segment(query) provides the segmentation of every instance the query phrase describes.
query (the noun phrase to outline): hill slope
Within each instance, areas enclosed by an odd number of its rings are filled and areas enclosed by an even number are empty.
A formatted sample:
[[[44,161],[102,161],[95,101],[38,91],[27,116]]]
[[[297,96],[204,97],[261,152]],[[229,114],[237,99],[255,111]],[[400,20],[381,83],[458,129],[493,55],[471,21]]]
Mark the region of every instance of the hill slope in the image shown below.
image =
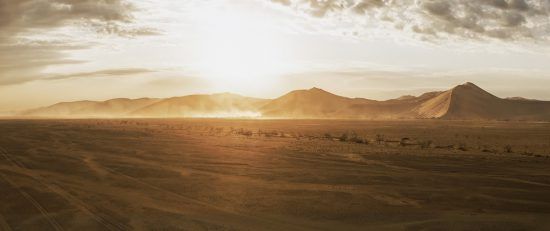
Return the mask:
[[[487,92],[471,83],[468,83],[452,88],[448,111],[439,118],[450,119],[481,119],[485,120],[489,119],[500,120],[550,120],[550,102],[542,101],[519,100],[511,99],[505,99],[499,98]]]
[[[310,117],[319,117],[323,118],[332,117],[339,117],[347,115],[354,112],[349,107],[353,105],[359,105],[368,103],[373,101],[364,99],[355,99],[338,96],[318,88],[312,88],[308,90],[296,90],[270,101],[265,105],[259,109],[264,117],[287,117],[291,118]]]

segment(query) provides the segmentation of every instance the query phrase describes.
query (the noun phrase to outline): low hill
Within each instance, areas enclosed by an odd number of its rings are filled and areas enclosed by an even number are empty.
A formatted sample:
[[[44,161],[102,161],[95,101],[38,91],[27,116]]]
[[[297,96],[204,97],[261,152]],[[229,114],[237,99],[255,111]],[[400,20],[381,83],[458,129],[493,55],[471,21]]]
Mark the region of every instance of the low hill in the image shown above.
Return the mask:
[[[65,102],[59,103],[46,107],[29,110],[22,113],[20,115],[29,116],[52,117],[123,117],[128,115],[128,113],[159,101],[160,99],[145,98],[137,99],[118,98],[105,101],[87,101]]]
[[[246,116],[259,116],[257,112],[259,107],[263,106],[268,100],[252,98],[228,93],[204,95],[193,95],[163,99],[152,99],[148,98],[136,99],[115,99],[104,101],[82,101],[58,103],[50,106],[26,111],[20,114],[24,116],[81,118],[90,117],[223,117]]]
[[[345,116],[354,113],[353,105],[360,105],[367,104],[374,101],[356,98],[357,99],[347,98],[333,94],[318,88],[312,88],[308,90],[296,90],[270,101],[265,105],[259,109],[263,116],[270,117],[284,117],[291,118],[314,117],[328,118]]]
[[[227,93],[221,93],[223,94],[203,95],[192,95],[180,97],[176,97],[165,99],[131,112],[130,115],[140,117],[229,117],[252,116],[260,116],[258,113],[258,108],[264,105],[269,100],[248,97]]]

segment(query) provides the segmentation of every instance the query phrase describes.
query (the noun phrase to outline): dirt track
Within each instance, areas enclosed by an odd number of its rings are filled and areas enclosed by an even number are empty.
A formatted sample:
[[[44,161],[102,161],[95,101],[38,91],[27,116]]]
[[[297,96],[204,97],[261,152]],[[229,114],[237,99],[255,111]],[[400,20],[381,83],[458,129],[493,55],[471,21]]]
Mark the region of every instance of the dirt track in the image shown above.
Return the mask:
[[[413,121],[394,122],[298,120],[294,121],[234,120],[4,120],[0,124],[0,230],[130,230],[135,229],[196,230],[459,230],[550,230],[550,125],[542,123],[524,123]]]

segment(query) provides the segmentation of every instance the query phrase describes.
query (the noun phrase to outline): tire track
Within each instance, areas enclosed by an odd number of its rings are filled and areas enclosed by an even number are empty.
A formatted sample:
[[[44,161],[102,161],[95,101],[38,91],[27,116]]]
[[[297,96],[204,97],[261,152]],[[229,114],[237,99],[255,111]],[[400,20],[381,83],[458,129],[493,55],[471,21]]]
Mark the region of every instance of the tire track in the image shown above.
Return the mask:
[[[122,177],[134,182],[158,191],[167,194],[185,201],[191,202],[196,204],[228,214],[235,215],[233,216],[241,217],[260,222],[276,225],[279,227],[286,227],[286,230],[310,230],[308,229],[316,230],[320,228],[308,227],[301,225],[297,225],[287,222],[282,222],[275,220],[259,218],[257,217],[244,214],[231,210],[221,207],[186,196],[177,193],[146,182],[113,169],[105,166],[101,166],[106,170],[112,174],[117,176]]]
[[[68,202],[87,214],[91,216],[93,220],[97,222],[108,230],[112,231],[123,230],[130,230],[131,227],[112,219],[108,219],[112,216],[107,215],[103,215],[95,206],[92,206],[87,203],[82,201],[53,183],[47,183],[47,180],[37,175],[30,173],[24,174],[30,177],[37,182],[63,198]],[[0,154],[13,166],[20,169],[26,170],[30,170],[23,163],[12,158],[4,148],[0,147]],[[40,206],[42,210],[37,207],[41,212],[46,210],[35,200],[31,196],[24,192],[23,191],[23,196],[32,203],[36,206],[36,205]],[[2,175],[4,179],[13,186],[13,182],[9,181],[6,177]]]
[[[30,195],[22,189],[19,185],[12,181],[7,178],[4,174],[0,174],[0,178],[1,177],[9,184],[13,187],[16,188],[21,195],[34,206],[55,230],[64,230],[62,226],[56,221],[51,216],[49,212],[36,200]],[[19,168],[24,168],[22,163],[19,162],[10,158],[6,151],[2,148],[0,148],[0,153],[11,165],[16,167]]]
[[[16,188],[20,194],[36,208],[52,227],[56,230],[60,231],[64,230],[63,227],[52,218],[50,217],[50,213],[37,201],[30,195],[24,191],[21,187],[12,181],[7,178],[4,174],[0,174],[0,177],[14,188]]]
[[[7,222],[2,214],[0,214],[0,230],[8,231],[12,231],[11,227],[10,226]]]
[[[94,220],[100,224],[108,230],[112,231],[123,230],[131,230],[132,228],[124,224],[113,219],[110,219],[112,216],[107,215],[99,211],[97,207],[91,205],[77,198],[71,194],[62,189],[58,186],[53,184],[49,184],[47,185],[41,182],[40,183],[45,186],[53,192],[57,194],[63,198],[68,202],[87,214],[91,216],[93,220]]]
[[[102,225],[108,230],[112,231],[125,230],[132,230],[132,227],[130,227],[113,219],[108,219],[112,216],[103,215],[96,207],[82,201],[55,184],[56,183],[46,183],[49,181],[36,174],[33,174],[28,171],[25,174],[55,193],[64,198],[65,200],[74,205],[82,211],[88,214],[96,221]],[[301,229],[309,229],[301,225],[296,225],[288,223],[282,223],[278,221],[269,219],[264,219],[253,216],[247,215],[211,204],[167,190],[157,186],[120,172],[111,168],[105,166],[101,166],[104,170],[113,175],[118,176],[155,190],[172,196],[181,200],[193,203],[228,214],[230,214],[238,217],[242,217],[259,222],[291,228],[292,230]],[[11,157],[4,148],[0,147],[0,153],[15,167],[25,170],[29,170],[23,163]],[[310,230],[313,227],[309,227]]]

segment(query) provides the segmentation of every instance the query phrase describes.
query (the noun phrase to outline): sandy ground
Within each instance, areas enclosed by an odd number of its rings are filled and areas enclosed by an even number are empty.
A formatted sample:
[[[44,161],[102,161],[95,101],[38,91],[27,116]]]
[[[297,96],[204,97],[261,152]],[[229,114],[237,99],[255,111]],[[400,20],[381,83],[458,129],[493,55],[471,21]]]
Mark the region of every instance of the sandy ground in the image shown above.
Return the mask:
[[[190,119],[182,120],[0,120],[0,230],[550,230],[550,123],[495,122],[403,121],[267,120],[217,120]]]

